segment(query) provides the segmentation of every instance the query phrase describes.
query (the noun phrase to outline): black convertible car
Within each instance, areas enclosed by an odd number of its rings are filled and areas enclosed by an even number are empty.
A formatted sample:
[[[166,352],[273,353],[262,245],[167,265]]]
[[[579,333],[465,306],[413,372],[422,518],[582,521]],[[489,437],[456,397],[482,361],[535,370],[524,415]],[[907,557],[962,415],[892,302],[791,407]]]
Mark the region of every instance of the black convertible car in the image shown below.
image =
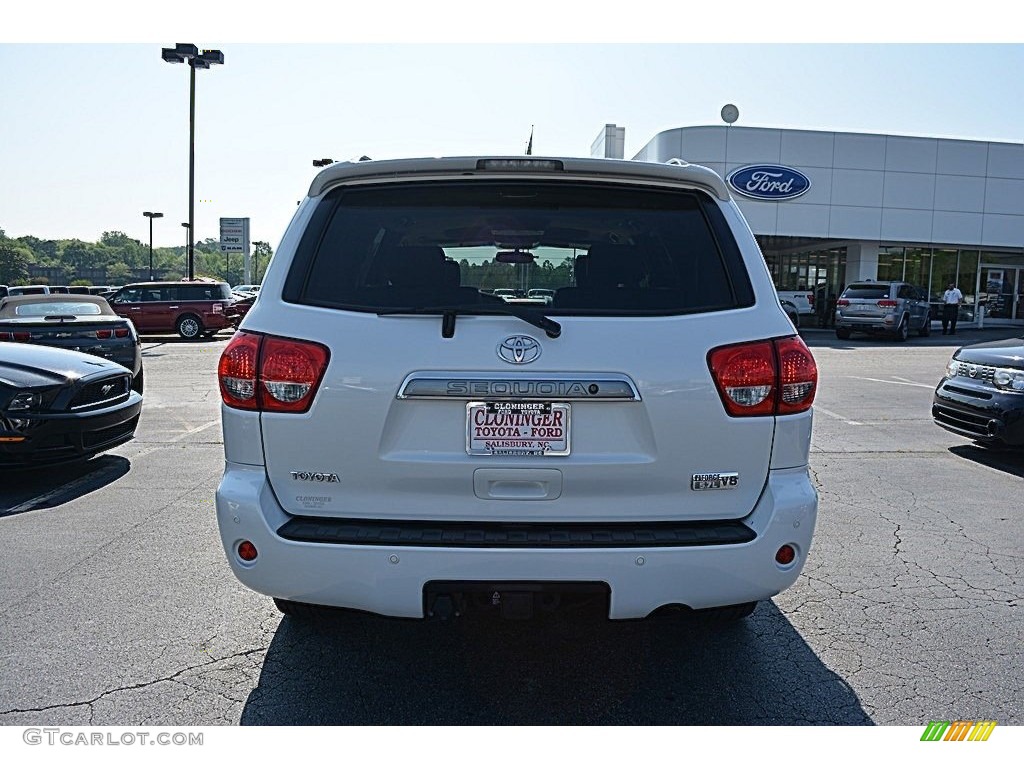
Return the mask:
[[[1014,338],[961,347],[953,355],[933,397],[932,414],[936,425],[990,447],[1024,447],[1024,339]]]
[[[133,439],[140,415],[143,397],[132,389],[132,372],[121,365],[92,355],[30,344],[0,342],[0,469],[31,467],[85,459]]]
[[[143,376],[141,346],[136,330],[130,321],[116,314],[102,297],[85,295],[51,294],[0,298],[0,341],[10,341],[51,346],[83,352],[108,359],[127,367],[133,373],[133,388],[141,394],[143,390]]]

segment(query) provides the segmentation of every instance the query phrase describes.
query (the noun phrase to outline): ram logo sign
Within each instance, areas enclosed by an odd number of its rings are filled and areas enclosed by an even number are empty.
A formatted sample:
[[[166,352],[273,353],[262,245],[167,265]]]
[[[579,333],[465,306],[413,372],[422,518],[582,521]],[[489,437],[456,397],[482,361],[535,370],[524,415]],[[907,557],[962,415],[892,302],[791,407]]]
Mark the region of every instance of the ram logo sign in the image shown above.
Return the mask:
[[[734,170],[727,178],[728,185],[735,191],[744,196],[760,200],[777,201],[792,199],[804,194],[812,187],[808,177],[796,170],[785,166],[767,165],[753,165]]]

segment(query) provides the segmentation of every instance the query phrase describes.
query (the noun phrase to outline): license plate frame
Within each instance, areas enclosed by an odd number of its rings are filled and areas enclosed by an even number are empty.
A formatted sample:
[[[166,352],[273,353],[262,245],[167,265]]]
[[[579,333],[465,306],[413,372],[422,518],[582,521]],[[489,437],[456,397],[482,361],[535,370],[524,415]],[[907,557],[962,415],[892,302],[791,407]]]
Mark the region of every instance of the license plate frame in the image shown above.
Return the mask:
[[[571,454],[571,404],[567,402],[531,401],[471,401],[466,403],[466,453],[473,456],[552,457],[563,457]],[[519,418],[497,419],[501,424],[478,423],[481,412],[487,422],[486,415],[505,415],[520,414]],[[488,428],[493,429],[496,434],[482,434]],[[513,435],[509,433],[514,428],[518,434]],[[535,430],[544,430],[540,435]]]

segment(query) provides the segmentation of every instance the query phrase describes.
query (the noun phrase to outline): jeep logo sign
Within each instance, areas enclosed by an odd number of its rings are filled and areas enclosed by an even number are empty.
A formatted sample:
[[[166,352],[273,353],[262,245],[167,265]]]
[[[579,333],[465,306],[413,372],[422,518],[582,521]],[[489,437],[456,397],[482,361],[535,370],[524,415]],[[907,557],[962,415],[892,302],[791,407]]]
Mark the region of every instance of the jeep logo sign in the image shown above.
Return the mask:
[[[772,165],[752,165],[735,170],[727,178],[727,182],[733,190],[746,197],[763,200],[776,201],[792,199],[804,194],[810,189],[811,183],[807,176],[792,168]]]

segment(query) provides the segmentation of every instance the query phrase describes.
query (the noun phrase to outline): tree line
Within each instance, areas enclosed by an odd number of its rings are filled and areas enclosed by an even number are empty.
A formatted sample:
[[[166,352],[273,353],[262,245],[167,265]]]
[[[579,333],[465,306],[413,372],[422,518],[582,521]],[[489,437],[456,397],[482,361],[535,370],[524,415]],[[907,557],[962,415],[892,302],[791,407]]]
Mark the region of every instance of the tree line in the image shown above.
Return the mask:
[[[117,285],[149,278],[149,246],[119,231],[104,231],[96,243],[75,239],[53,240],[28,235],[11,239],[0,228],[0,284],[15,285],[34,283]],[[240,254],[222,254],[217,239],[208,238],[194,244],[194,272],[197,277],[207,277],[226,281],[233,285],[242,282],[244,277],[244,257]],[[157,279],[180,279],[187,274],[186,246],[153,248],[153,270]],[[258,271],[253,282],[260,282],[273,251],[263,242],[254,245],[255,266]]]

